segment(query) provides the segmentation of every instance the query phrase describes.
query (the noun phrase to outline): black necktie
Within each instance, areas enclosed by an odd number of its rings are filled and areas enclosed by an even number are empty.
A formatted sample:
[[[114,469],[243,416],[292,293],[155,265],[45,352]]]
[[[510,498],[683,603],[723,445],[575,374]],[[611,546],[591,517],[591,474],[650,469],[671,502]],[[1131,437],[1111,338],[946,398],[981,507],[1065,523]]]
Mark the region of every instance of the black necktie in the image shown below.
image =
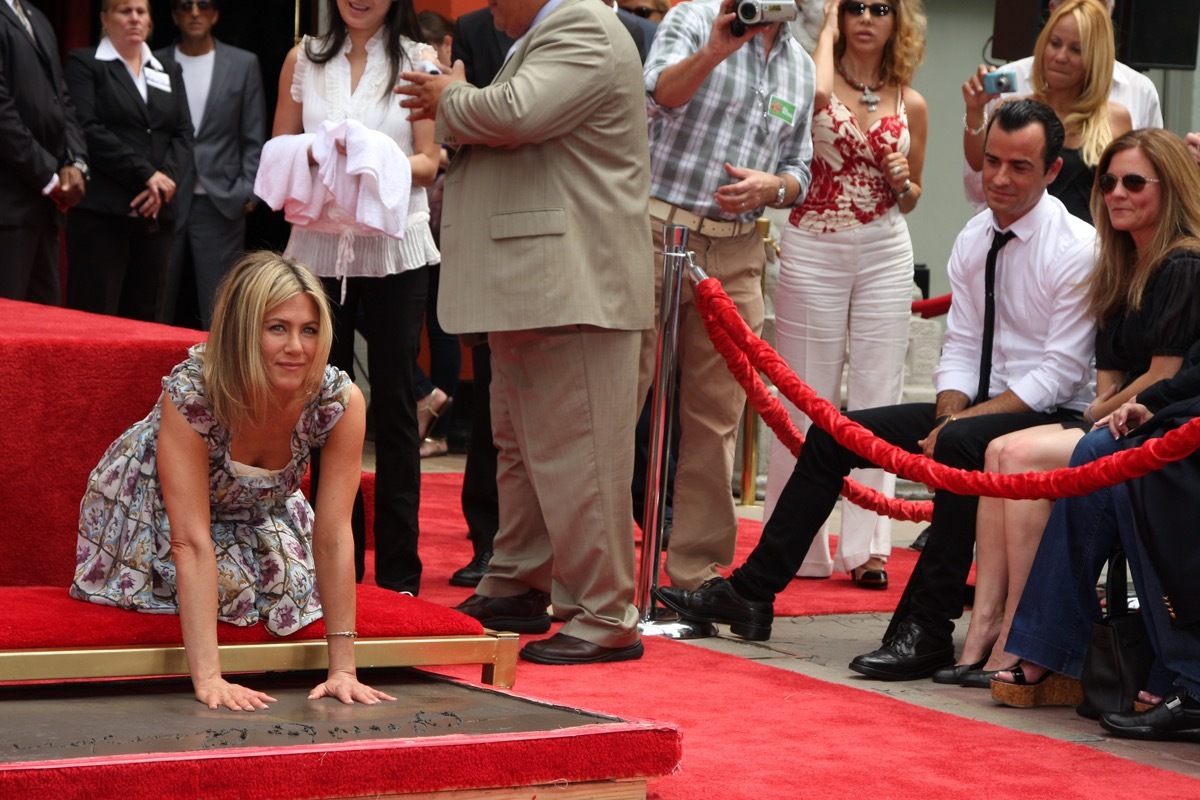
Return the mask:
[[[974,404],[983,402],[989,399],[990,380],[995,323],[995,278],[997,254],[1016,234],[1012,232],[994,231],[993,241],[986,258],[985,275],[985,306],[979,381]]]

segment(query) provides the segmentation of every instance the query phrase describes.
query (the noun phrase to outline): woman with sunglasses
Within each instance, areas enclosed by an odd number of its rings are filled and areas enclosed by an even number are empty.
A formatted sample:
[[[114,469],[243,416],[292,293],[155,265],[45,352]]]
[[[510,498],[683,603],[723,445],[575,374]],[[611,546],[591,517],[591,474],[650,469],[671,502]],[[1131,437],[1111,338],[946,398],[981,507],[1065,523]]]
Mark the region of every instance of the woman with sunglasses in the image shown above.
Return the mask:
[[[1130,113],[1124,106],[1109,101],[1115,58],[1114,34],[1111,19],[1104,4],[1095,0],[1068,0],[1058,5],[1043,28],[1034,47],[1034,57],[1030,80],[1033,90],[1031,97],[1052,107],[1065,128],[1066,137],[1062,154],[1063,166],[1048,192],[1061,200],[1072,214],[1091,223],[1090,199],[1097,161],[1109,142],[1132,128]],[[983,79],[993,69],[982,64],[962,89],[966,106],[963,143],[966,162],[973,174],[981,172],[988,107],[1002,97],[985,91]]]
[[[1087,283],[1091,312],[1098,325],[1096,340],[1097,396],[1076,426],[1054,424],[1031,428],[996,439],[989,446],[985,460],[986,470],[1006,474],[1048,470],[1067,466],[1080,439],[1138,392],[1177,373],[1191,344],[1200,341],[1200,193],[1195,186],[1200,175],[1183,142],[1174,134],[1152,128],[1129,132],[1112,142],[1101,156],[1090,204],[1099,239],[1098,261]],[[971,623],[959,664],[934,674],[934,681],[987,688],[998,670],[1011,670],[1020,658],[1007,647],[1009,629],[1039,545],[1051,514],[1052,500],[1020,501],[981,497],[977,520],[977,582]],[[1036,683],[1046,671],[1034,665],[999,674],[1011,684]]]
[[[924,56],[926,20],[920,0],[896,0],[868,3],[827,0],[824,23],[814,54],[817,82],[813,122],[812,183],[804,203],[793,209],[783,234],[779,282],[774,296],[777,350],[795,372],[824,398],[839,404],[847,348],[851,352],[847,405],[850,410],[895,404],[900,399],[911,306],[913,253],[908,229],[902,215],[913,211],[920,198],[928,120],[926,101],[908,85]],[[830,558],[827,532],[823,527],[798,573],[805,577],[828,577],[836,567],[865,588],[886,589],[885,561],[891,550],[890,521],[846,503],[836,561]],[[777,440],[772,441],[765,511],[768,518],[794,467],[795,457]],[[881,470],[855,471],[855,479],[889,494],[896,480]],[[791,418],[803,432],[812,423],[785,399]]]

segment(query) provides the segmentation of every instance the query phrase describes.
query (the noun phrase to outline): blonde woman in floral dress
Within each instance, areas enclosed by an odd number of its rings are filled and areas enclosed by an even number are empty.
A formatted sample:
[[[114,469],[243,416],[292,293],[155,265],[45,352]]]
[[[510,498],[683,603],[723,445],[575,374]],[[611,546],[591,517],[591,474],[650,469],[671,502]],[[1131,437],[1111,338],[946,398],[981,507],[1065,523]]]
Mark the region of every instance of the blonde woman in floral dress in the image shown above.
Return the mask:
[[[904,214],[913,211],[920,198],[928,115],[925,100],[908,85],[924,54],[925,15],[919,0],[864,3],[827,0],[824,25],[814,55],[818,73],[813,128],[812,185],[804,202],[792,211],[782,237],[780,276],[775,296],[777,350],[798,376],[828,401],[839,404],[844,365],[850,360],[846,404],[849,410],[885,406],[900,401],[913,285],[913,253]],[[827,577],[835,570],[849,573],[863,588],[887,588],[885,561],[891,550],[890,520],[844,502],[836,559],[831,559],[826,528],[815,540],[798,574],[803,577]],[[777,439],[771,450],[765,510],[768,519],[796,461]],[[880,470],[855,470],[850,477],[890,495],[896,479]],[[803,432],[812,423],[785,400],[793,420]]]
[[[374,704],[391,697],[357,681],[354,656],[355,598],[351,510],[360,475],[365,419],[364,398],[345,373],[326,365],[333,329],[321,281],[298,263],[269,252],[248,255],[231,270],[218,293],[210,338],[163,379],[163,395],[150,413],[115,440],[91,475],[81,506],[76,576],[69,592],[77,599],[149,613],[178,614],[196,699],[211,708],[253,711],[274,700],[265,694],[222,678],[217,647],[217,621],[243,626],[262,623],[271,634],[286,635],[324,617],[329,658],[328,676],[308,697]],[[313,449],[322,446],[328,472],[316,498],[316,514],[299,489]]]

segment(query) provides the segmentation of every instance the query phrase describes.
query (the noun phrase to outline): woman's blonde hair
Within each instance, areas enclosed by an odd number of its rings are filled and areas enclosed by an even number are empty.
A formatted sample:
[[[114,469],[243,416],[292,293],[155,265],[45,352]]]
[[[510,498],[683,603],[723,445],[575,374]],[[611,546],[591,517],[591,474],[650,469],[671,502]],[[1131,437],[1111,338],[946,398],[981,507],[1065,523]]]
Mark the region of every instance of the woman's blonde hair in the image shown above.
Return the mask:
[[[1126,133],[1112,142],[1101,156],[1091,197],[1091,210],[1098,236],[1099,253],[1096,265],[1087,283],[1089,292],[1089,309],[1098,322],[1103,323],[1112,319],[1124,309],[1140,309],[1147,282],[1171,252],[1183,249],[1200,251],[1200,170],[1185,144],[1176,134],[1160,129],[1141,129]],[[1143,177],[1159,179],[1160,183],[1147,185],[1145,192],[1156,188],[1160,193],[1160,203],[1152,238],[1143,251],[1137,248],[1130,233],[1113,227],[1099,182],[1099,176],[1106,173],[1116,153],[1137,148],[1150,161],[1156,174]]]
[[[903,86],[910,85],[916,70],[924,60],[927,20],[921,0],[889,0],[895,15],[895,28],[882,53],[881,76],[888,85]],[[840,59],[844,54],[846,47],[844,35],[839,35],[834,54],[836,59]]]
[[[217,293],[210,335],[204,352],[203,367],[206,394],[217,420],[232,431],[246,424],[260,424],[278,403],[271,390],[261,346],[262,329],[267,311],[299,295],[305,295],[313,301],[318,317],[317,348],[306,383],[309,391],[317,391],[322,379],[332,342],[333,330],[331,311],[320,280],[304,266],[294,260],[271,251],[250,252],[240,259],[223,279]]]
[[[1043,28],[1035,44],[1031,77],[1034,99],[1047,103],[1044,61],[1046,48],[1056,26],[1067,14],[1073,15],[1078,27],[1085,72],[1083,85],[1079,94],[1062,120],[1068,136],[1078,132],[1081,138],[1081,155],[1085,165],[1094,166],[1113,137],[1109,120],[1108,100],[1111,89],[1115,57],[1114,33],[1111,19],[1102,4],[1093,0],[1067,0],[1056,9]]]

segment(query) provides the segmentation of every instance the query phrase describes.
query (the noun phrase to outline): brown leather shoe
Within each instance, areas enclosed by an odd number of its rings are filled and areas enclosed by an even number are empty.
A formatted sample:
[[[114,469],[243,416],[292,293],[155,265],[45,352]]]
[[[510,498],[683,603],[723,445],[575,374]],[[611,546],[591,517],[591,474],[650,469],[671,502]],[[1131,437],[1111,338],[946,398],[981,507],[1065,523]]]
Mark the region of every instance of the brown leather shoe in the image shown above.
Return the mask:
[[[547,593],[532,589],[521,595],[493,598],[475,594],[457,606],[456,610],[475,618],[486,627],[495,630],[522,633],[546,633],[552,624],[547,611],[551,599]]]
[[[640,640],[629,646],[622,648],[608,648],[560,632],[547,639],[528,643],[520,651],[519,655],[522,659],[536,663],[555,665],[569,665],[613,662],[639,659],[643,654],[643,646]]]

